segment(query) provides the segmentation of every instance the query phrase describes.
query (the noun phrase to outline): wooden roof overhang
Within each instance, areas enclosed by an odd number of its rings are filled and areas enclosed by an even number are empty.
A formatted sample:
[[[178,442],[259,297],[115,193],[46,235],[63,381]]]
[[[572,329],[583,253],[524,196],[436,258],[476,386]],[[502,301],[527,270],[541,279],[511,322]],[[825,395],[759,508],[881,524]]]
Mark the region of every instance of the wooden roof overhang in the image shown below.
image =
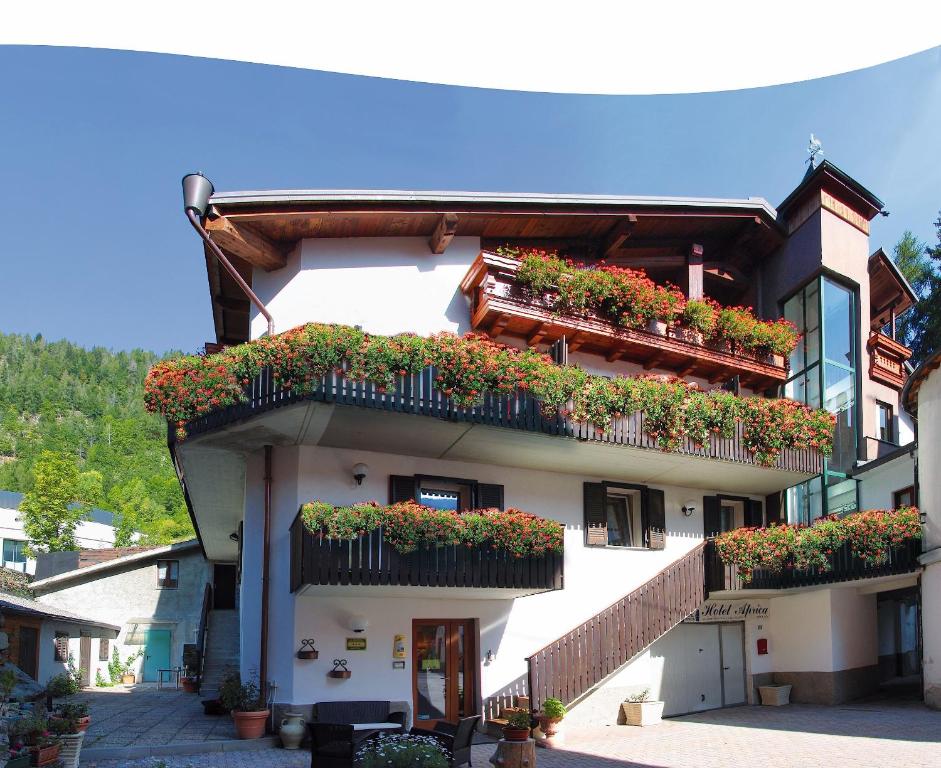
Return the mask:
[[[703,246],[706,279],[721,286],[743,281],[750,265],[772,253],[786,238],[773,209],[760,199],[737,200],[500,195],[468,193],[241,193],[214,195],[206,222],[207,230],[250,283],[252,269],[276,270],[286,265],[288,252],[301,240],[311,238],[388,237],[425,237],[432,252],[442,253],[455,236],[479,237],[484,248],[506,243],[552,248],[569,255],[646,269],[661,280],[682,267],[692,244]],[[249,304],[235,284],[207,254],[207,261],[217,342],[234,343],[248,339]]]
[[[877,331],[890,323],[893,314],[897,316],[917,303],[917,296],[908,282],[885,252],[880,248],[869,258],[868,269],[870,280],[870,306],[871,330]]]
[[[565,336],[570,351],[582,350],[604,356],[608,362],[620,360],[642,364],[645,369],[669,370],[682,377],[693,375],[717,383],[739,375],[742,386],[757,391],[764,390],[784,383],[789,372],[784,358],[766,359],[692,340],[670,328],[661,334],[650,330],[621,328],[603,318],[562,315],[554,311],[549,302],[540,302],[522,291],[515,278],[519,261],[484,251],[479,254],[461,283],[461,290],[472,299],[471,324],[473,329],[493,337],[505,334],[525,339],[529,346],[554,342]]]

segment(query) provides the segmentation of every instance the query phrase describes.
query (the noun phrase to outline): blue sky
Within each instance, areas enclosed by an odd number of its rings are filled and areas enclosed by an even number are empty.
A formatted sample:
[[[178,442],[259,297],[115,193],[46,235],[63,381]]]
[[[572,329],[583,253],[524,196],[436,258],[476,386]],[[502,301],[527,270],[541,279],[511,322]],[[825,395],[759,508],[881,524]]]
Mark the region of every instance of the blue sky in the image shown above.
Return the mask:
[[[933,223],[941,206],[941,48],[871,69],[799,84],[717,94],[641,97],[566,96],[464,89],[164,55],[78,49],[0,47],[0,329],[111,347],[195,350],[213,335],[202,250],[180,211],[180,176],[202,169],[221,190],[272,188],[385,188],[764,197],[777,205],[802,177],[810,131],[822,139],[826,156],[882,198],[892,216],[875,220],[871,245],[891,247],[905,228],[934,243]]]

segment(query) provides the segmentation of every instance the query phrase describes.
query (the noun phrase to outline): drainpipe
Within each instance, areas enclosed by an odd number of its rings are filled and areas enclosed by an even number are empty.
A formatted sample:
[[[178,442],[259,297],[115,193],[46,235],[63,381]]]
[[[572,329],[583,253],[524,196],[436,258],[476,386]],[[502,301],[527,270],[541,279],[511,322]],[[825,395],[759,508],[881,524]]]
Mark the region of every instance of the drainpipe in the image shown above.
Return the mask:
[[[260,651],[260,664],[259,675],[261,693],[267,698],[268,619],[269,609],[269,563],[270,541],[272,466],[272,445],[264,445],[264,521],[261,608]]]
[[[206,216],[210,196],[214,191],[213,184],[199,172],[183,176],[182,183],[184,195],[184,211],[191,224],[221,264],[260,313],[267,320],[268,336],[274,335],[275,329],[273,318],[263,303],[218,246],[210,237],[200,221]]]

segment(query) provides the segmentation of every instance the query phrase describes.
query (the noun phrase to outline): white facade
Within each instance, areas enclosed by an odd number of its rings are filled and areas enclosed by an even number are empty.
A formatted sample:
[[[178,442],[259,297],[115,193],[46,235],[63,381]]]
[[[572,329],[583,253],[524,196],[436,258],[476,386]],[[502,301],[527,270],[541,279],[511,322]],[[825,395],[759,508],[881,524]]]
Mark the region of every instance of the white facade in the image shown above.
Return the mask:
[[[28,539],[25,533],[21,516],[17,506],[22,499],[22,494],[6,491],[0,491],[0,548],[0,555],[2,566],[31,574],[35,574],[36,564],[35,558],[26,558],[23,549]],[[110,513],[95,509],[90,520],[80,521],[76,527],[76,540],[80,549],[99,549],[113,546],[115,538],[115,527],[110,521]]]

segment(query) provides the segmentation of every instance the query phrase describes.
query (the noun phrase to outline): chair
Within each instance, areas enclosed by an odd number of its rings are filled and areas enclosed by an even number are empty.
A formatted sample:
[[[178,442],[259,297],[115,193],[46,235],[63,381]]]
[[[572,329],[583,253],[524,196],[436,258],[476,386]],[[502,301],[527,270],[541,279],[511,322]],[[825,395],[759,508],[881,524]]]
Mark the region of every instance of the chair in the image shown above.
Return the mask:
[[[311,740],[311,768],[353,768],[354,762],[354,729],[352,724],[324,723],[317,722],[308,724]]]
[[[449,765],[453,768],[466,764],[471,767],[471,749],[474,733],[482,716],[477,715],[460,719],[456,725],[443,721],[439,721],[432,730],[412,728],[410,733],[420,735],[433,736],[451,754]]]

